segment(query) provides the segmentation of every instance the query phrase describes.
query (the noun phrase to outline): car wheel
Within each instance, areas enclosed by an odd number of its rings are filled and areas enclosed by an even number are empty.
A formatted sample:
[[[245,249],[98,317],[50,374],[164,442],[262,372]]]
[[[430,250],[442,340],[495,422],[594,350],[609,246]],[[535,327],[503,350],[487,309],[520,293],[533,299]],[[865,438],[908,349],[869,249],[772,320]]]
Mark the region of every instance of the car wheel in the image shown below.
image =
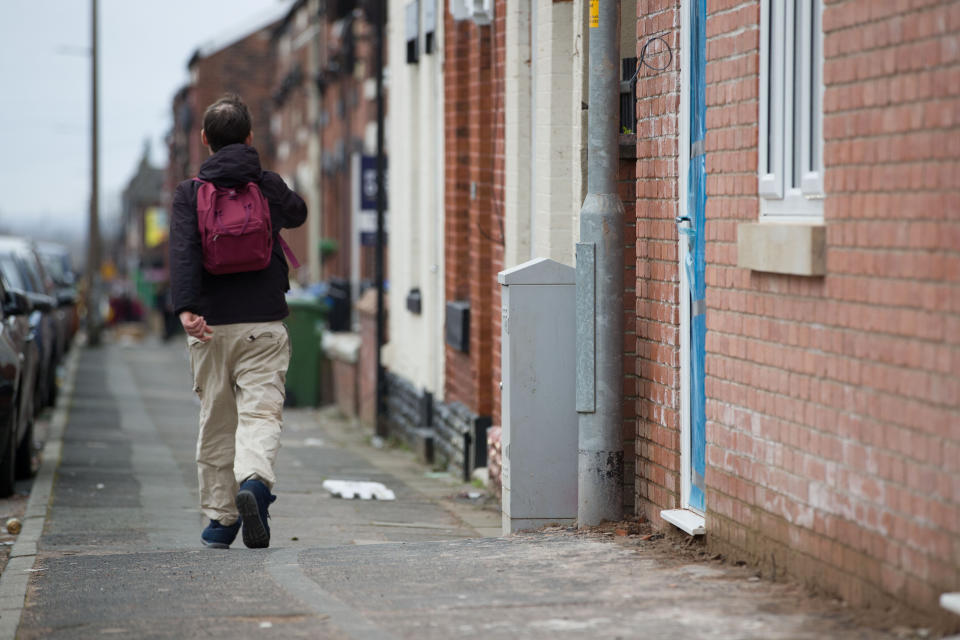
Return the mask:
[[[15,459],[15,479],[27,479],[33,477],[38,469],[34,467],[34,456],[36,449],[34,438],[34,420],[31,416],[26,431],[22,440],[16,448]]]
[[[13,494],[15,489],[15,466],[16,444],[16,431],[17,417],[15,409],[11,414],[4,450],[0,454],[0,498],[4,498]]]

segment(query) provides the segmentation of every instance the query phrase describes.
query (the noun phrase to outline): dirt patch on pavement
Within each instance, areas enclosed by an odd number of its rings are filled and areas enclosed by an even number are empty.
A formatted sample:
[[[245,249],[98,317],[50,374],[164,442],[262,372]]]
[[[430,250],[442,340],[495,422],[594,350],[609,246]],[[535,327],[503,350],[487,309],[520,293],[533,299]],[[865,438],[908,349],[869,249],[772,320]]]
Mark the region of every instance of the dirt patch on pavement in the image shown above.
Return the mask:
[[[641,517],[632,517],[619,522],[607,522],[597,526],[583,528],[555,526],[521,533],[521,535],[571,536],[602,540],[634,550],[644,558],[653,558],[665,565],[678,567],[697,564],[722,571],[727,579],[769,583],[779,596],[778,601],[765,606],[772,613],[811,614],[848,620],[851,625],[875,631],[879,637],[909,640],[942,638],[944,636],[933,629],[916,626],[915,614],[901,609],[878,610],[852,607],[842,600],[810,589],[781,575],[772,577],[742,561],[732,561],[720,554],[708,552],[704,536],[689,536],[678,531],[664,531],[656,529]],[[679,584],[666,584],[666,589],[677,588]]]

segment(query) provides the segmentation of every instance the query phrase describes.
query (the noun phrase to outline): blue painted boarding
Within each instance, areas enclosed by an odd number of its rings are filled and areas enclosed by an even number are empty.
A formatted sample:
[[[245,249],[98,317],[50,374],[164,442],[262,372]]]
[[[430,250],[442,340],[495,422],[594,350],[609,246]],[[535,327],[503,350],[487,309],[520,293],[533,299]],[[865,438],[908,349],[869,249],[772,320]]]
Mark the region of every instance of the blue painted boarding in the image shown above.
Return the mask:
[[[705,346],[706,327],[705,320],[705,230],[706,178],[704,150],[706,105],[705,92],[706,0],[691,0],[690,33],[691,52],[690,157],[688,188],[688,210],[691,220],[691,226],[687,233],[689,246],[687,272],[691,298],[690,345],[691,477],[690,507],[705,511],[704,479],[705,469]]]

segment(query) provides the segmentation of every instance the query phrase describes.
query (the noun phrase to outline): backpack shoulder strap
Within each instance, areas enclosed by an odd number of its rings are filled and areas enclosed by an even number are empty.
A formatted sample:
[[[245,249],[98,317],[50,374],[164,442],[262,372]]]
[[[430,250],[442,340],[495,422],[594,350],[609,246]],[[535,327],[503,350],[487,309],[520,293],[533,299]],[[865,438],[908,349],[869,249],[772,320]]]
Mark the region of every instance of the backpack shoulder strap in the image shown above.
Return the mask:
[[[195,186],[196,207],[198,222],[202,234],[205,227],[212,223],[213,209],[214,211],[217,189],[213,183],[195,177],[192,179]]]
[[[278,231],[276,236],[291,266],[295,269],[300,268],[301,265],[295,255],[291,248]]]
[[[291,266],[295,269],[301,268],[301,264],[292,249],[282,236],[279,228],[274,230],[274,234],[276,238]],[[268,207],[269,203],[261,187],[264,173],[259,181],[252,181],[247,184],[257,188]]]

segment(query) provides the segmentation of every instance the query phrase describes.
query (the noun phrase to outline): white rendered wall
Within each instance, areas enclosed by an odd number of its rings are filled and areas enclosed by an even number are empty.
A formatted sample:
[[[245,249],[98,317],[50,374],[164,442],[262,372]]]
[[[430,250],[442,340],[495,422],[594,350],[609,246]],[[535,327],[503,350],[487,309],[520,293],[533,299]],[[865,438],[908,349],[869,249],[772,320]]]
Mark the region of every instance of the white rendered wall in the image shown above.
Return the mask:
[[[588,101],[589,90],[588,81],[589,45],[587,19],[589,0],[573,0],[573,32],[574,44],[571,68],[573,75],[573,98],[571,106],[572,134],[572,148],[571,153],[573,165],[572,177],[570,183],[572,231],[570,241],[571,252],[579,240],[579,212],[586,194],[587,174],[587,111],[581,106]]]
[[[433,54],[426,55],[423,50],[422,19],[420,59],[417,64],[406,64],[405,16],[406,0],[389,0],[388,59],[389,96],[386,129],[389,172],[388,188],[389,226],[387,278],[389,282],[388,303],[388,322],[390,341],[382,350],[383,364],[395,374],[443,399],[443,331],[444,295],[443,234],[444,226],[443,187],[443,129],[442,30],[444,2],[437,0],[437,29]],[[422,310],[418,316],[406,308],[407,294],[416,286],[421,290]]]
[[[533,86],[535,110],[534,116],[533,185],[532,230],[534,256],[553,259],[567,265],[573,265],[574,208],[571,204],[571,184],[580,166],[574,152],[575,146],[574,91],[574,72],[571,63],[574,55],[573,2],[556,3],[551,0],[533,0],[536,4],[534,11],[534,63]]]
[[[534,142],[532,132],[532,69],[533,61],[531,55],[531,2],[537,0],[518,0],[507,3],[505,46],[506,50],[505,69],[505,237],[504,270],[532,259],[531,246],[531,170],[532,150]]]

